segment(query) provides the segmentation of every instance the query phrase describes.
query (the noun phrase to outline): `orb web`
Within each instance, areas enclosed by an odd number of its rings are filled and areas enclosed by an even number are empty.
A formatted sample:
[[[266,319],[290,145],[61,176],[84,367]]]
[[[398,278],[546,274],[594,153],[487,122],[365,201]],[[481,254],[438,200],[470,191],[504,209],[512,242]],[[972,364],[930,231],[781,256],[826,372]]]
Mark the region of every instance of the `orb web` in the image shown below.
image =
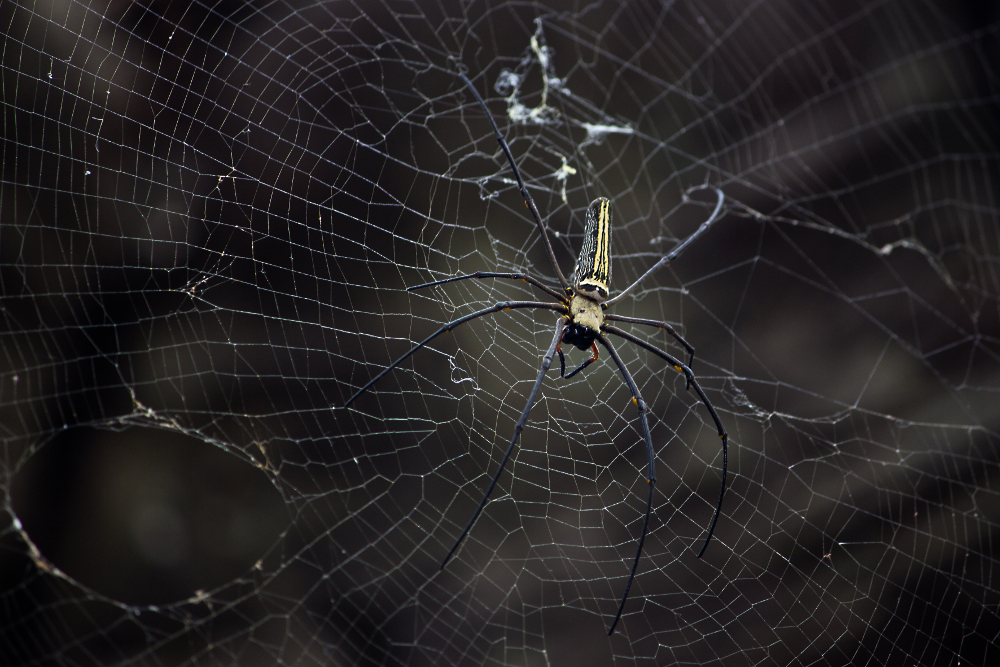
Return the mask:
[[[888,0],[873,2],[471,3],[84,3],[10,2],[1,9],[4,131],[0,215],[2,473],[4,500],[1,662],[5,664],[658,664],[984,664],[997,654],[996,536],[998,460],[998,156],[997,17],[974,5]],[[520,281],[467,281],[411,293],[406,287],[475,271],[526,271],[555,286],[555,274],[482,111],[455,73],[466,71],[504,132],[567,274],[580,247],[585,207],[599,195],[615,203],[613,290],[629,284],[707,217],[715,203],[708,185],[726,193],[724,216],[679,258],[614,307],[617,314],[668,321],[696,347],[693,369],[730,433],[729,486],[715,537],[702,559],[695,558],[715,503],[722,458],[713,422],[682,376],[634,344],[616,345],[649,405],[658,476],[650,532],[619,630],[605,636],[628,575],[645,508],[645,452],[629,391],[607,358],[566,382],[550,371],[506,473],[468,538],[446,569],[438,567],[494,473],[529,393],[555,322],[551,312],[506,311],[466,324],[421,350],[346,409],[343,402],[384,367],[447,321],[504,300],[545,298]],[[27,503],[78,507],[80,486],[24,481],[30,462],[76,428],[122,441],[122,433],[172,433],[224,453],[275,488],[287,515],[274,539],[235,574],[206,586],[172,573],[179,556],[139,549],[80,530],[78,513],[49,519],[46,542],[26,523]],[[124,600],[77,574],[85,566],[172,582],[152,601]],[[683,359],[686,353],[664,332],[635,326],[629,331]],[[186,486],[160,485],[163,508],[182,506]],[[227,523],[207,540],[228,554],[237,535]],[[101,470],[48,456],[54,472]],[[165,509],[175,535],[196,529]]]

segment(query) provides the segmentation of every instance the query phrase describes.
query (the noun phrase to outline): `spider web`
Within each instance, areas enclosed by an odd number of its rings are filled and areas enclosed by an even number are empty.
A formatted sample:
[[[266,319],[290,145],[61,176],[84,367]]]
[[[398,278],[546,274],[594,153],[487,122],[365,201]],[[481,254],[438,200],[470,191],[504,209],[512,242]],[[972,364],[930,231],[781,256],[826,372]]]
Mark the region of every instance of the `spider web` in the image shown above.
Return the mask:
[[[999,390],[1000,386],[997,13],[977,4],[908,1],[551,3],[88,3],[56,0],[2,5],[3,180],[0,201],[2,484],[2,665],[681,664],[985,664],[998,657]],[[650,531],[619,629],[605,636],[624,588],[645,511],[645,452],[630,393],[607,358],[567,382],[550,371],[505,475],[455,559],[439,568],[494,473],[532,386],[556,319],[551,311],[511,311],[483,317],[433,341],[345,410],[344,401],[390,362],[449,320],[505,300],[544,298],[521,281],[470,281],[408,293],[406,287],[479,270],[526,271],[555,286],[555,275],[482,111],[454,73],[464,67],[501,127],[550,231],[564,273],[573,266],[588,202],[601,195],[614,201],[614,287],[627,286],[710,214],[716,186],[726,195],[723,217],[676,260],[613,309],[618,314],[669,321],[698,349],[692,367],[730,434],[729,487],[714,540],[696,559],[716,501],[723,457],[711,418],[682,376],[633,344],[615,342],[649,406],[658,477]],[[682,359],[685,352],[661,330],[625,328]]]

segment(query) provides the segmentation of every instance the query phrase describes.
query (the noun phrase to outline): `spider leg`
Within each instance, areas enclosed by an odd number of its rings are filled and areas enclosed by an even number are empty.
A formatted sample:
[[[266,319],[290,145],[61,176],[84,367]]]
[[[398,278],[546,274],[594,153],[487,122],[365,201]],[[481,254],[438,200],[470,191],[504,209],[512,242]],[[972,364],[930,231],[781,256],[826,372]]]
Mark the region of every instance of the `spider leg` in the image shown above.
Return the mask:
[[[561,340],[559,345],[557,345],[556,352],[558,353],[560,360],[560,378],[565,377],[565,356],[561,348]]]
[[[684,347],[689,354],[688,367],[692,366],[695,351],[694,347],[690,344],[674,330],[672,326],[665,322],[661,322],[652,320],[615,315],[616,314],[606,314],[604,319],[609,320],[657,327],[668,332],[671,335]],[[690,387],[689,382],[686,389]]]
[[[566,313],[566,307],[561,304],[555,304],[542,302],[520,301],[511,301],[507,302],[499,302],[493,306],[470,314],[452,321],[444,325],[435,332],[416,345],[403,355],[384,369],[346,401],[345,408],[379,380],[417,351],[442,334],[450,331],[458,326],[476,318],[489,314],[507,310],[523,308],[541,308],[553,310],[560,313]]]
[[[615,628],[621,617],[637,569],[648,527],[651,511],[655,478],[655,457],[646,413],[648,409],[632,376],[609,341],[605,336],[598,334],[597,339],[608,351],[620,370],[633,397],[633,402],[637,408],[644,435],[648,462],[647,481],[649,488],[645,518],[636,553],[627,584],[625,588],[621,602],[614,620],[608,632],[609,637],[614,632]]]
[[[549,238],[539,212],[523,181],[515,162],[509,146],[500,131],[492,115],[473,84],[463,72],[458,72],[458,75],[470,90],[484,111],[493,129],[495,136],[511,167],[518,184],[519,189],[527,207],[532,214],[541,235],[549,259],[562,287],[567,290],[570,286],[560,269]]]
[[[548,294],[558,299],[562,300],[566,300],[566,295],[545,285],[535,278],[529,275],[522,273],[509,273],[487,272],[480,271],[474,273],[431,282],[407,288],[407,292],[434,286],[469,279],[503,278],[521,280],[540,288]]]
[[[596,343],[591,343],[592,357],[586,360],[577,368],[565,376],[565,380],[571,378],[575,375],[583,370],[592,363],[598,360],[599,355]]]
[[[560,317],[557,321],[555,333],[551,344],[543,358],[542,365],[521,416],[515,426],[514,433],[500,465],[476,510],[466,526],[444,559],[441,565],[442,571],[462,543],[483,510],[505,467],[514,449],[517,439],[527,422],[532,407],[537,397],[545,375],[550,367],[557,348],[562,338],[566,323],[566,317]]]
[[[713,188],[717,194],[717,204],[711,216],[699,226],[699,228],[677,246],[667,255],[662,258],[631,285],[611,299],[604,302],[606,308],[612,306],[633,290],[649,276],[663,266],[667,265],[681,253],[685,248],[702,234],[718,218],[724,204],[724,194],[719,188]],[[694,189],[705,189],[705,185]]]
[[[722,441],[723,464],[722,469],[722,478],[718,502],[704,543],[698,555],[699,559],[703,555],[711,539],[721,511],[722,504],[726,489],[728,448],[728,436],[715,409],[700,386],[690,368],[684,365],[667,353],[625,331],[611,325],[603,325],[603,330],[623,338],[655,354],[669,363],[678,371],[685,375],[689,386],[693,387],[710,414],[717,427],[719,436]]]

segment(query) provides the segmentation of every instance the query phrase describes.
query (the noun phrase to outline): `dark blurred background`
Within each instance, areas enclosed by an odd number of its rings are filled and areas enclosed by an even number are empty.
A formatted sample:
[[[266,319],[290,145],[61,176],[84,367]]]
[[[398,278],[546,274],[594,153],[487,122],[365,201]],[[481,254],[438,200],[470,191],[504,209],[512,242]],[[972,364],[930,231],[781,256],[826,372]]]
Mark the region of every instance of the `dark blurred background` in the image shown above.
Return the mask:
[[[415,3],[51,2],[0,5],[3,127],[0,203],[0,484],[5,492],[0,555],[0,664],[738,664],[987,664],[998,655],[998,393],[1000,386],[998,11],[996,3],[911,1],[857,2]],[[539,297],[521,284],[472,282],[416,293],[405,287],[474,270],[527,270],[550,282],[555,277],[483,115],[453,72],[465,67],[505,133],[549,228],[563,272],[572,268],[587,204],[600,194],[615,201],[615,286],[626,286],[709,214],[714,186],[726,194],[725,215],[706,235],[614,312],[672,322],[697,348],[694,368],[730,434],[730,488],[715,539],[701,561],[694,557],[713,509],[723,462],[711,419],[681,377],[635,346],[618,345],[652,410],[658,481],[651,531],[619,632],[604,637],[622,592],[645,508],[644,452],[626,387],[606,359],[569,383],[550,375],[507,474],[456,560],[439,573],[439,563],[475,508],[526,400],[555,319],[548,313],[515,312],[477,321],[441,338],[345,410],[345,398],[442,323],[500,300]],[[682,356],[661,333],[635,328],[635,334]]]

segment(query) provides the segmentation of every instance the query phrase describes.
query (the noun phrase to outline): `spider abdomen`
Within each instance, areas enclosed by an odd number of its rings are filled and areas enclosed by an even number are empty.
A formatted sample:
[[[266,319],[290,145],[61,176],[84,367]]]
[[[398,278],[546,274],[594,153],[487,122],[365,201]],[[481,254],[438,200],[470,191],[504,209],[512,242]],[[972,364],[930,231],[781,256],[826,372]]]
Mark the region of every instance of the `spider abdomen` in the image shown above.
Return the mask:
[[[599,304],[608,298],[611,272],[610,245],[612,213],[610,200],[600,197],[593,201],[587,211],[583,245],[575,269],[575,278],[574,291],[580,293]]]

